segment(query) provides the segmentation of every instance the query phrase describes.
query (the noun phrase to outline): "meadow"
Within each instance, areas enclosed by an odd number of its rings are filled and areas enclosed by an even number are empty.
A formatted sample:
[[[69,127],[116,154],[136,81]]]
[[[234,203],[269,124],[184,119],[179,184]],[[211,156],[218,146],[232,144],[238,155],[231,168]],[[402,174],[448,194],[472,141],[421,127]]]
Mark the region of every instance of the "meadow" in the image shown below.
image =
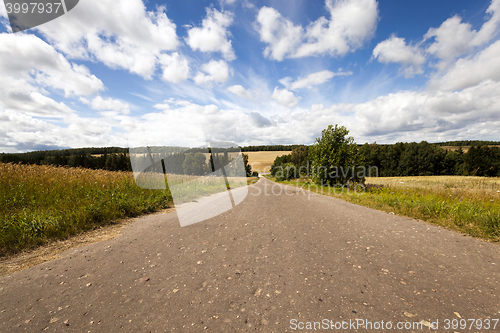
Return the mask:
[[[142,189],[136,185],[132,173],[89,169],[0,163],[0,256],[14,253],[46,243],[52,240],[61,239],[107,224],[125,217],[136,216],[166,208],[172,205],[171,193],[167,190],[162,191]]]
[[[496,178],[460,176],[423,176],[419,177],[374,177],[366,179],[366,188],[358,187],[358,191],[315,185],[306,179],[282,182],[286,184],[300,187],[318,193],[333,196],[357,204],[396,214],[415,218],[475,237],[495,242],[500,242],[500,179]],[[272,176],[267,178],[275,180]]]

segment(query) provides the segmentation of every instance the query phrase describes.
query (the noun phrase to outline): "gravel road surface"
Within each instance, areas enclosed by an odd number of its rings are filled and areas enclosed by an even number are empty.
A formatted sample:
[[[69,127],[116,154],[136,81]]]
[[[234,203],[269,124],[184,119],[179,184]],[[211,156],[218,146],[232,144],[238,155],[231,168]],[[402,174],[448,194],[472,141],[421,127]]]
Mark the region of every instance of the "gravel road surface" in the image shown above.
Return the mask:
[[[316,195],[262,179],[250,188],[248,197],[235,208],[211,219],[181,228],[175,212],[141,217],[126,227],[117,238],[66,251],[56,259],[0,278],[0,332],[64,332],[244,332],[248,331],[277,332],[387,332],[389,323],[395,332],[500,332],[500,322],[493,328],[496,319],[500,319],[500,246],[469,237],[418,221],[351,204],[331,197]],[[467,329],[451,328],[453,318],[460,325],[460,319],[467,320]],[[397,329],[397,324],[420,323],[422,328]],[[482,319],[482,328],[470,327],[473,319]]]

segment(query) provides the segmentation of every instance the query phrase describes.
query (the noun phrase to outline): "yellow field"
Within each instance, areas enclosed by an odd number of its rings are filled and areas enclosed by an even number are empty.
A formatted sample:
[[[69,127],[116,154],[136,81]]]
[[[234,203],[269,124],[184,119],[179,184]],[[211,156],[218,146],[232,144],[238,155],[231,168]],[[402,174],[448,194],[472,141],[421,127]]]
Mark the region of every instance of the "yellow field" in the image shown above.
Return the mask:
[[[449,196],[458,196],[464,199],[471,199],[483,201],[496,201],[500,199],[500,178],[494,178],[467,176],[420,176],[416,177],[370,177],[366,178],[366,184],[382,185],[386,187],[403,190],[418,189],[430,191],[437,194],[438,193],[445,194]]]
[[[272,165],[274,161],[277,156],[281,156],[291,154],[291,151],[260,151],[256,152],[245,152],[243,153],[249,155],[249,163],[252,167],[252,171],[256,171],[260,173],[269,172]]]

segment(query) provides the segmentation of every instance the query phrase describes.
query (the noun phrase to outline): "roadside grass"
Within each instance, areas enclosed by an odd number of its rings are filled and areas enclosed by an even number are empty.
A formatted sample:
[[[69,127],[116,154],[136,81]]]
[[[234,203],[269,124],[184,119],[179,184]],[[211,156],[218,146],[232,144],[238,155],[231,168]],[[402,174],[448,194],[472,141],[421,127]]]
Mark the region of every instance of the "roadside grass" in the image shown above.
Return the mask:
[[[367,186],[364,191],[356,191],[332,187],[315,185],[306,179],[291,181],[279,182],[287,185],[296,186],[316,193],[333,196],[354,203],[384,211],[419,219],[475,237],[495,242],[500,242],[500,179],[494,178],[455,176],[428,176],[426,177],[393,177],[367,178],[366,182]],[[274,177],[268,176],[270,180],[276,181]]]
[[[248,177],[247,180],[247,185],[251,185],[257,183],[259,181],[259,177]]]
[[[72,235],[127,217],[136,216],[172,206],[171,193],[167,190],[162,191],[142,189],[136,185],[131,172],[116,172],[101,170],[32,165],[8,164],[0,163],[0,256],[11,254],[46,243],[51,240],[64,239]]]

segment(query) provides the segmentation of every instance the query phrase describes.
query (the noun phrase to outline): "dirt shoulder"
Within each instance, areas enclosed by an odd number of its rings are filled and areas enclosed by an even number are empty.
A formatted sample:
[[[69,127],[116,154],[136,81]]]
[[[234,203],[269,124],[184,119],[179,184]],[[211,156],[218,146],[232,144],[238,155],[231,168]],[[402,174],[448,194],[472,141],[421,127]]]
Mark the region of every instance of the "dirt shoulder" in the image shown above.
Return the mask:
[[[119,236],[124,227],[133,222],[136,218],[126,218],[93,230],[87,231],[64,240],[58,240],[36,248],[28,250],[12,255],[0,258],[0,276],[31,267],[36,265],[56,258],[58,254],[70,249],[79,247],[93,243],[112,239]],[[173,208],[169,208],[150,214],[151,215],[168,213],[174,210]]]

